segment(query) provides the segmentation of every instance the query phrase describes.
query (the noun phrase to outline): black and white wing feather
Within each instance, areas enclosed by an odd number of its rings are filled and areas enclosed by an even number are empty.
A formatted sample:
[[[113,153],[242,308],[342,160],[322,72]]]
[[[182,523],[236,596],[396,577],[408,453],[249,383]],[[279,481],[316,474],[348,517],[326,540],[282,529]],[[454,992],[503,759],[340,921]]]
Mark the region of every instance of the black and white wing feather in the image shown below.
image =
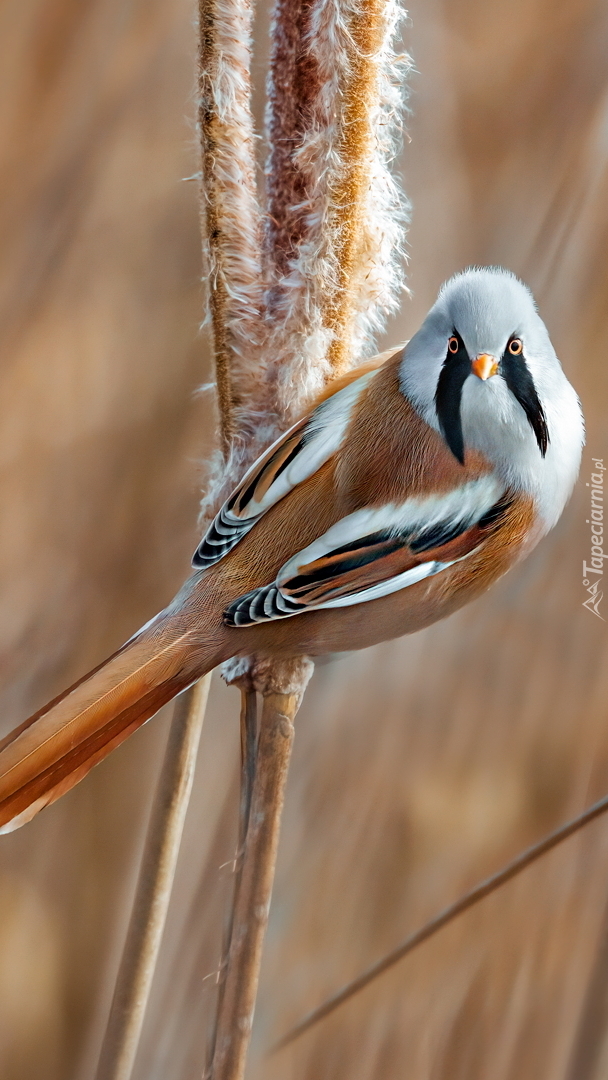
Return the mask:
[[[317,540],[290,559],[280,570],[275,581],[236,599],[224,613],[225,624],[241,627],[268,620],[285,618],[313,610],[337,608],[378,599],[435,575],[472,554],[498,525],[513,500],[496,477],[488,475],[469,482],[448,493],[424,498],[413,497],[400,504],[360,510],[340,520]]]
[[[376,371],[372,370],[364,373],[318,405],[313,412],[298,422],[274,443],[252,466],[211,523],[193,557],[192,564],[195,568],[208,568],[225,556],[272,506],[281,500],[289,491],[315,473],[340,447],[348,426],[354,406]]]

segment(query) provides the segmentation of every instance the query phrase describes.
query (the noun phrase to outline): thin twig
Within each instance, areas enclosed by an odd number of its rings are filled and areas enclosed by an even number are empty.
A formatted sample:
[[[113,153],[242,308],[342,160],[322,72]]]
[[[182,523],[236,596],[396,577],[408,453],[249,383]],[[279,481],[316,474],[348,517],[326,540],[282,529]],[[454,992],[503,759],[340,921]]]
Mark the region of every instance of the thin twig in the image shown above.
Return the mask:
[[[233,931],[235,913],[240,887],[255,775],[257,726],[257,694],[248,680],[244,679],[240,685],[241,699],[240,729],[241,735],[241,761],[239,823],[237,849],[234,866],[234,876],[232,900],[225,927],[218,981],[218,991],[215,1021],[209,1042],[207,1074],[210,1074],[216,1046],[218,1021],[223,1009],[223,1002]]]
[[[130,1080],[169,904],[186,812],[189,800],[211,677],[210,673],[176,699],[165,755],[152,808],[131,917],[96,1076],[96,1080]]]
[[[398,946],[312,1011],[282,1037],[271,1049],[270,1054],[286,1046],[347,1001],[458,916],[465,912],[513,878],[545,854],[608,810],[608,795],[577,817],[560,827],[536,844],[528,848],[495,874],[485,879],[408,937]]]
[[[300,694],[269,693],[265,695],[260,723],[254,783],[241,880],[234,912],[234,924],[225,985],[218,1017],[215,1051],[212,1066],[212,1080],[241,1080],[244,1072],[255,1004],[264,936],[267,924],[274,875],[285,786],[294,732],[293,722],[300,700]]]

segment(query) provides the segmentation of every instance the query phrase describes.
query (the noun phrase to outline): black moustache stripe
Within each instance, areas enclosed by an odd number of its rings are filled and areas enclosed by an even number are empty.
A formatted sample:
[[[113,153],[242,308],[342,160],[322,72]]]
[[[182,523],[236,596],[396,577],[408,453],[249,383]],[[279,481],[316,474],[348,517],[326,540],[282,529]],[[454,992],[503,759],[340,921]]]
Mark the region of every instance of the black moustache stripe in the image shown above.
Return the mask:
[[[435,403],[438,421],[444,438],[451,451],[460,463],[464,466],[464,446],[461,416],[461,398],[463,385],[471,371],[471,362],[463,342],[455,330],[453,334],[459,342],[458,352],[453,353],[448,350],[438,381],[435,397]]]
[[[537,394],[533,378],[526,364],[523,354],[513,355],[506,349],[501,362],[501,372],[509,389],[522,407],[533,430],[542,456],[546,455],[549,439],[546,417]]]

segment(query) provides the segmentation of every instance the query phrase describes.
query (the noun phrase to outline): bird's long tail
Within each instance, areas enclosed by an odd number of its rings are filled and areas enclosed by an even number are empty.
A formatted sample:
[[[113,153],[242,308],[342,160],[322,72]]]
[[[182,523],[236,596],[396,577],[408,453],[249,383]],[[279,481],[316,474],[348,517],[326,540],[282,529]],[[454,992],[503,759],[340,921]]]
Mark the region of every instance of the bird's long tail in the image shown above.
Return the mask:
[[[7,736],[0,744],[0,832],[11,831],[28,821],[41,809],[58,798],[76,784],[99,762],[166,703],[219,662],[218,646],[211,639],[206,645],[187,625],[182,617],[165,613],[156,619],[101,665]]]

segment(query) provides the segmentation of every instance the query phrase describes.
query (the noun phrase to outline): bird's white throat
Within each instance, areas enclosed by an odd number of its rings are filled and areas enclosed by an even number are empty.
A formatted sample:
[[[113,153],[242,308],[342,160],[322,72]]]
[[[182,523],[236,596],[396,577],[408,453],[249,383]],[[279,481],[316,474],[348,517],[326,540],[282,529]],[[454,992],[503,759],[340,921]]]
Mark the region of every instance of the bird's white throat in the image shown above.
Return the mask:
[[[472,374],[464,383],[461,400],[461,414],[465,451],[476,450],[487,459],[506,486],[531,495],[547,531],[556,524],[571,493],[579,470],[583,439],[582,417],[577,395],[559,368],[555,374],[551,394],[542,398],[549,434],[547,453],[543,458],[533,431],[523,410],[499,374],[484,382]],[[434,400],[424,402],[407,388],[406,395],[415,409],[433,429],[441,433]]]

